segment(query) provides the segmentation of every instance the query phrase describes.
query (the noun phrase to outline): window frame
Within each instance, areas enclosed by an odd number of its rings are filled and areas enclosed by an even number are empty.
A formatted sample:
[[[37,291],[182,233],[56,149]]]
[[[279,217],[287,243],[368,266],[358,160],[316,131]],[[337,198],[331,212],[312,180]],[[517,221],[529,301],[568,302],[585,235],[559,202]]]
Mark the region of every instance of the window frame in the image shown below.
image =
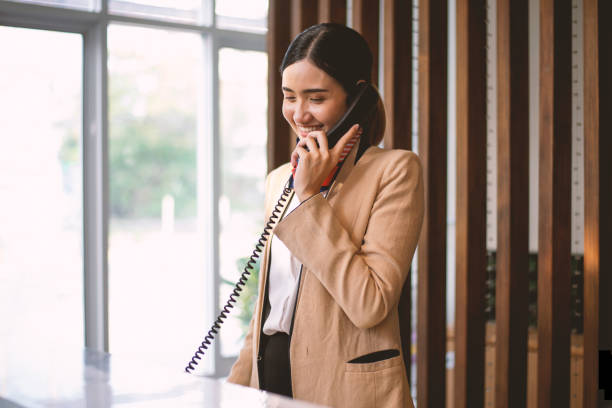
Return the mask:
[[[206,291],[203,295],[211,302],[206,318],[212,324],[219,311],[219,287],[221,283],[219,271],[219,235],[218,203],[221,177],[219,127],[219,74],[218,70],[219,50],[225,48],[266,52],[266,32],[238,31],[216,28],[215,0],[202,0],[203,21],[202,25],[177,22],[149,17],[119,15],[108,12],[108,0],[95,0],[94,11],[87,11],[59,6],[22,3],[6,0],[0,0],[0,25],[45,30],[78,33],[83,36],[83,107],[82,118],[83,224],[84,321],[85,347],[109,353],[108,274],[109,193],[109,138],[107,40],[109,24],[119,23],[199,33],[203,41],[204,61],[211,61],[204,66],[206,86],[213,92],[201,95],[205,101],[203,111],[199,113],[203,127],[197,133],[206,142],[198,144],[198,154],[208,166],[204,173],[209,176],[201,181],[202,196],[198,198],[212,227],[206,234],[208,268]],[[212,347],[214,359],[203,362],[207,372],[216,377],[225,375],[236,357],[221,357],[220,347]],[[194,352],[199,343],[203,339],[194,339]]]

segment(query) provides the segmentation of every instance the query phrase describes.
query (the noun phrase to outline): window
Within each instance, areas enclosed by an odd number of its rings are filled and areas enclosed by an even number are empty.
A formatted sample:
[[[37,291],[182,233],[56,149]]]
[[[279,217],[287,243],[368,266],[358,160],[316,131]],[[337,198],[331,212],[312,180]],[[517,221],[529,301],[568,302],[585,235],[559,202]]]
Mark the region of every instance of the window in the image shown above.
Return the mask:
[[[267,169],[266,162],[259,158],[266,156],[266,116],[267,106],[265,102],[267,97],[267,56],[262,52],[237,50],[223,47],[219,52],[219,79],[221,167],[221,195],[219,199],[220,231],[220,267],[222,283],[220,287],[220,308],[224,305],[255,246],[264,225],[264,183]],[[256,278],[252,277],[248,282],[238,301],[238,309],[230,315],[221,333],[221,354],[227,356],[236,355],[241,346],[249,324],[257,292]],[[242,68],[249,67],[248,71]]]
[[[13,0],[11,1],[18,2],[45,5],[73,9],[86,10],[90,11],[94,10],[95,4],[95,0]]]
[[[215,5],[215,9],[217,25],[222,28],[233,29],[240,29],[258,32],[265,32],[267,25],[268,0],[216,0]]]
[[[109,320],[110,350],[114,352],[142,352],[168,356],[170,361],[189,355],[204,329],[204,253],[201,249],[205,223],[198,223],[198,206],[197,197],[198,175],[197,145],[204,142],[198,133],[198,113],[204,108],[198,105],[198,86],[202,81],[203,51],[201,37],[197,34],[150,28],[110,24],[108,33],[109,99],[109,172],[110,200],[109,265]]]
[[[109,9],[111,13],[154,18],[179,21],[189,23],[197,23],[202,22],[203,16],[201,7],[202,5],[202,0],[109,0]]]
[[[243,2],[220,0],[102,0],[90,1],[14,0],[10,7],[0,1],[4,27],[0,25],[0,41],[3,51],[0,101],[11,120],[0,119],[0,199],[3,203],[0,214],[0,305],[4,311],[20,307],[19,318],[1,316],[12,325],[0,327],[0,342],[7,340],[11,330],[12,347],[24,338],[35,338],[56,319],[50,346],[93,347],[113,353],[140,352],[173,369],[182,370],[212,324],[227,293],[228,283],[238,279],[240,258],[250,255],[263,221],[263,185],[266,169],[267,58],[265,52],[266,0]],[[200,365],[203,374],[226,376],[242,342],[244,327],[239,323],[251,310],[236,311]],[[9,27],[13,19],[16,26],[44,27],[47,31]]]
[[[38,348],[52,345],[56,348],[69,346],[80,347],[84,346],[82,226],[81,127],[82,93],[82,40],[81,35],[11,27],[0,27],[0,47],[3,51],[0,69],[0,226],[0,351],[26,350],[34,345]]]

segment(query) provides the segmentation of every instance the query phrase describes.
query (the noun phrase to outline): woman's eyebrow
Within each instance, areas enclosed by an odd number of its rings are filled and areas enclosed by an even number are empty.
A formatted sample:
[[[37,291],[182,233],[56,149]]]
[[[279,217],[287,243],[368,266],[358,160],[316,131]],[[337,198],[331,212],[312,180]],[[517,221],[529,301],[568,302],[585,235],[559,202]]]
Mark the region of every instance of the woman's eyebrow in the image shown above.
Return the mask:
[[[304,93],[312,93],[329,92],[329,90],[328,89],[318,88],[312,88],[310,89],[306,89],[301,92]],[[288,92],[294,92],[295,94],[295,91],[290,88],[284,86],[283,85],[282,90]]]
[[[328,90],[327,89],[317,88],[310,88],[312,89],[307,89],[302,92],[305,93],[313,93],[328,92]]]

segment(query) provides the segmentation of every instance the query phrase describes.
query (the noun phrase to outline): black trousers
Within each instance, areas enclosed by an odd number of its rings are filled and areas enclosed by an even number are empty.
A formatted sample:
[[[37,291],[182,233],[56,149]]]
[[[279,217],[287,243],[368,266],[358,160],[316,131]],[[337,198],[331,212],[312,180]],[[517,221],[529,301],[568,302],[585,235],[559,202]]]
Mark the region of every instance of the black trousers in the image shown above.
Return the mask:
[[[262,380],[261,389],[274,393],[283,395],[292,398],[291,374],[289,356],[289,336],[285,333],[279,332],[269,336],[263,334],[262,344],[264,347],[262,358]]]

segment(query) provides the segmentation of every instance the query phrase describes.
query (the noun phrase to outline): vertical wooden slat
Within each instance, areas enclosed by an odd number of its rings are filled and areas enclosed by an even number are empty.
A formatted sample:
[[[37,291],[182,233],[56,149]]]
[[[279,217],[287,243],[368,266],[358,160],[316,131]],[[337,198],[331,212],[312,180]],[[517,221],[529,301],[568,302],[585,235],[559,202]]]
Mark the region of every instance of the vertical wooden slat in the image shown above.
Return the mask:
[[[526,402],[528,301],[528,261],[529,147],[529,85],[528,42],[528,0],[497,0],[497,50],[498,164],[497,204],[498,208],[498,229],[496,265],[496,344],[495,379],[495,404],[496,408],[524,407]]]
[[[383,145],[387,148],[396,148],[411,149],[412,145],[412,40],[412,31],[411,27],[412,15],[412,8],[410,2],[403,0],[386,0],[384,4],[384,19],[383,36],[385,44],[384,55],[384,88],[386,115],[386,127]],[[403,355],[408,380],[411,384],[411,306],[412,302],[411,289],[411,271],[409,271],[402,293],[398,307],[400,320],[400,327]]]
[[[588,408],[597,408],[598,372],[599,324],[599,283],[600,279],[599,257],[600,253],[599,238],[599,181],[599,88],[598,39],[598,23],[597,12],[598,0],[584,0],[583,9],[584,15],[584,111],[585,165],[585,227],[584,250],[584,281],[583,328],[584,332],[583,407]]]
[[[347,4],[347,0],[318,0],[318,23],[329,22],[338,23],[342,24],[346,24]]]
[[[609,47],[612,42],[612,26],[608,23],[612,18],[612,3],[606,0],[584,0],[584,78],[585,210],[584,269],[584,337],[583,378],[583,408],[594,408],[598,406],[598,380],[599,374],[598,351],[612,349],[612,328],[609,322],[612,321],[612,277],[609,272],[612,267],[612,217],[608,214],[612,204],[612,162],[609,157],[612,152],[612,81],[609,74],[612,69],[612,52]]]
[[[267,44],[268,52],[268,129],[267,150],[268,172],[288,161],[290,154],[290,146],[291,142],[290,129],[282,114],[282,108],[281,77],[278,70],[285,52],[289,44],[290,36],[289,27],[287,20],[290,13],[289,3],[285,0],[269,0]]]
[[[570,297],[571,195],[571,61],[571,0],[540,0],[540,127],[539,201],[538,256],[538,407],[543,408],[553,407],[560,408],[569,406],[570,350]]]
[[[305,29],[317,23],[318,17],[318,2],[311,0],[291,0],[291,37],[292,39]]]
[[[599,240],[600,234],[599,223],[600,219],[599,186],[599,75],[598,52],[598,0],[584,0],[583,8],[584,36],[584,96],[585,180],[585,226],[584,249],[584,279],[583,328],[584,332],[583,383],[583,408],[597,408],[598,378],[598,371],[599,327],[600,323],[599,316],[600,301],[599,297],[600,273],[600,244]]]
[[[417,402],[419,406],[436,408],[445,406],[446,296],[446,228],[447,148],[447,0],[419,0],[419,19],[418,73],[419,77],[418,98],[418,122],[419,154],[423,163],[425,194],[425,215],[418,250],[417,333]],[[400,128],[395,124],[396,131],[409,131]]]
[[[456,340],[454,392],[455,408],[483,407],[484,392],[485,315],[484,310],[484,300],[486,273],[486,248],[485,244],[486,210],[485,206],[486,192],[486,0],[457,0],[457,191],[456,236]]]
[[[379,0],[353,0],[352,11],[352,26],[356,31],[360,32],[367,42],[372,52],[373,57],[372,76],[371,80],[373,84],[378,84],[378,70],[379,48],[378,44],[379,28]]]
[[[410,2],[405,0],[385,0],[384,5],[384,20],[385,24],[383,28],[384,48],[384,95],[387,118],[384,142],[385,148],[393,148],[410,149],[412,144],[412,70],[412,7]]]

